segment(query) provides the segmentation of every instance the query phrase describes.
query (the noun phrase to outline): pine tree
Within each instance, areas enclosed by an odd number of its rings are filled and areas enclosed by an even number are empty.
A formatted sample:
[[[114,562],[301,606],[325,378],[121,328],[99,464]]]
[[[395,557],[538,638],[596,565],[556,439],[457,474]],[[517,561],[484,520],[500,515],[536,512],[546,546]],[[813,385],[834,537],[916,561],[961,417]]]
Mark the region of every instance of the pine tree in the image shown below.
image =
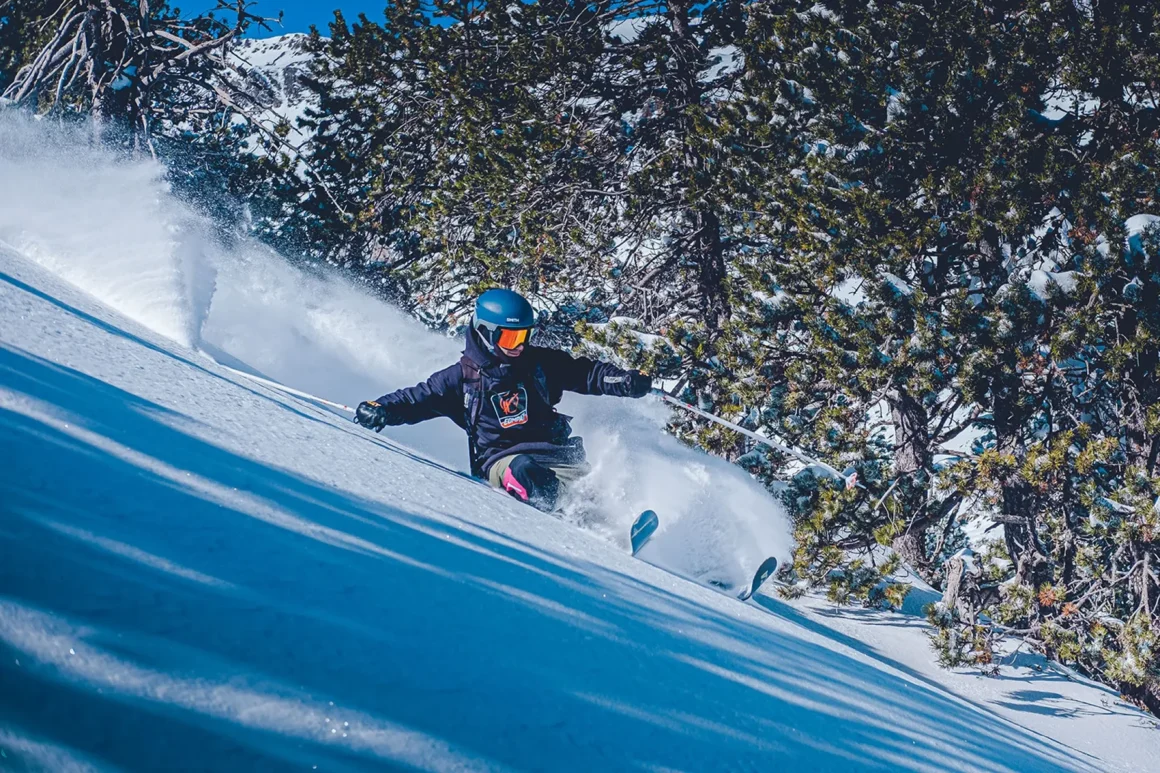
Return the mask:
[[[1031,16],[1040,36],[1060,52],[1060,65],[1043,84],[1051,108],[1035,116],[1039,127],[1035,152],[1040,157],[1052,208],[1014,257],[1024,289],[1023,310],[1005,315],[1014,329],[1035,322],[1038,334],[1026,337],[1016,358],[982,365],[1003,380],[1006,391],[990,402],[997,423],[1010,427],[980,470],[980,478],[1004,506],[1006,545],[1017,585],[1031,592],[1011,593],[1000,611],[1008,623],[1024,628],[1047,652],[1119,687],[1156,711],[1160,709],[1160,627],[1156,624],[1158,583],[1157,503],[1159,426],[1155,419],[1160,389],[1157,354],[1160,313],[1155,232],[1141,227],[1156,208],[1158,116],[1151,102],[1160,65],[1156,47],[1160,10],[1123,3],[1050,3]]]
[[[868,8],[859,3],[764,4],[751,17],[746,56],[769,64],[746,83],[751,99],[793,140],[787,143],[792,173],[768,194],[779,219],[769,237],[778,241],[760,270],[768,295],[776,299],[758,323],[772,331],[767,343],[785,365],[785,385],[765,409],[772,430],[833,457],[832,462],[858,461],[864,491],[829,494],[794,492],[803,505],[799,535],[803,570],[825,545],[889,545],[916,569],[931,574],[940,539],[952,533],[961,493],[937,485],[937,450],[978,418],[954,386],[971,344],[960,332],[979,324],[983,311],[978,304],[979,234],[989,228],[1011,231],[1004,218],[1014,196],[1009,186],[1021,170],[996,165],[995,145],[1006,130],[1018,129],[1033,98],[1019,88],[1039,62],[1026,50],[1016,8],[995,9],[984,3],[955,4],[899,2]]]
[[[440,3],[441,23],[434,23],[415,2],[388,5],[382,26],[362,18],[352,31],[339,16],[330,40],[314,39],[322,57],[310,87],[318,95],[319,108],[306,123],[317,135],[306,162],[328,185],[312,185],[307,201],[322,235],[326,259],[359,267],[406,304],[423,309],[430,319],[454,319],[480,287],[498,283],[519,288],[547,303],[592,285],[591,256],[599,250],[601,209],[580,199],[598,200],[597,166],[583,161],[596,155],[589,124],[579,118],[602,45],[601,27],[593,23],[604,6],[550,1],[496,11],[481,3]]]
[[[737,48],[745,28],[746,4],[729,2],[704,6],[670,3],[649,8],[617,9],[601,91],[607,101],[605,125],[618,136],[618,150],[605,177],[620,213],[612,259],[614,279],[602,299],[601,310],[612,310],[614,324],[581,328],[586,341],[616,353],[627,363],[676,381],[675,392],[705,408],[753,427],[753,408],[768,394],[767,379],[779,367],[765,355],[760,330],[739,323],[752,299],[748,277],[759,253],[769,249],[767,240],[756,235],[770,181],[779,176],[775,151],[757,154],[765,142],[782,140],[755,132],[741,85],[754,65]],[[780,465],[737,434],[678,415],[671,427],[681,437],[772,478]],[[663,334],[663,341],[642,346],[641,332]]]

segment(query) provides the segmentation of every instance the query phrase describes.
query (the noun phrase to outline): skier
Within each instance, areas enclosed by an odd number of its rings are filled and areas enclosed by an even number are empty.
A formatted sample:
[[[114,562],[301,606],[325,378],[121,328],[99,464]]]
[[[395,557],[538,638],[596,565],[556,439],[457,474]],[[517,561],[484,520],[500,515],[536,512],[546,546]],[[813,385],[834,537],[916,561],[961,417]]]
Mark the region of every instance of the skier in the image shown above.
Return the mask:
[[[588,471],[582,439],[571,434],[570,418],[554,409],[565,390],[584,394],[644,397],[653,386],[649,375],[530,344],[536,320],[530,303],[515,291],[492,288],[478,297],[461,361],[430,376],[425,382],[359,404],[354,421],[377,432],[387,425],[414,424],[443,415],[467,431],[472,474],[543,511],[554,511],[564,486],[572,484]]]

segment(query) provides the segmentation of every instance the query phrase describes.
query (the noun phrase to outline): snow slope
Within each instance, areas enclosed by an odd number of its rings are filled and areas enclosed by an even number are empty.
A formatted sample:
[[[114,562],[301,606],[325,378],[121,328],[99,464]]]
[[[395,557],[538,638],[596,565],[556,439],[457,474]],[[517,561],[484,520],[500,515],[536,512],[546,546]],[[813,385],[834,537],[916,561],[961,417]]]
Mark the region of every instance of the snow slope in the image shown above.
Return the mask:
[[[675,575],[744,574],[762,553],[787,550],[781,512],[728,466],[677,447],[658,433],[659,404],[580,400],[572,406],[593,449],[596,509],[567,524],[515,503],[456,471],[462,438],[445,435],[384,438],[306,401],[290,398],[222,369],[209,356],[348,402],[422,376],[456,349],[334,278],[301,274],[254,245],[217,246],[147,166],[116,163],[43,128],[0,119],[0,178],[18,182],[22,194],[0,193],[0,686],[0,770],[638,770],[1127,771],[1160,769],[1160,734],[1147,718],[1102,689],[1020,653],[993,679],[934,668],[917,619],[764,598],[746,605]],[[645,498],[657,503],[665,524],[641,561],[627,556],[624,526]]]

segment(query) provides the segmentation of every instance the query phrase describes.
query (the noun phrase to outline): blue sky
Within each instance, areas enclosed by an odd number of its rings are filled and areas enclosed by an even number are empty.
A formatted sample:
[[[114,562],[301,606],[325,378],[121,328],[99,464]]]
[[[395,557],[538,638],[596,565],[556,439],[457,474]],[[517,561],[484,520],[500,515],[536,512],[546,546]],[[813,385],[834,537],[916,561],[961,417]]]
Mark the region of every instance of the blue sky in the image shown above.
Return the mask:
[[[388,0],[259,0],[250,8],[251,12],[277,18],[279,11],[284,12],[282,26],[272,23],[270,32],[257,29],[251,32],[251,37],[264,37],[292,32],[307,32],[312,23],[327,35],[327,25],[333,18],[333,10],[340,8],[349,22],[354,22],[360,12],[373,21],[381,21]],[[212,8],[216,3],[212,0],[175,0],[170,3],[188,12],[196,12],[205,8]]]

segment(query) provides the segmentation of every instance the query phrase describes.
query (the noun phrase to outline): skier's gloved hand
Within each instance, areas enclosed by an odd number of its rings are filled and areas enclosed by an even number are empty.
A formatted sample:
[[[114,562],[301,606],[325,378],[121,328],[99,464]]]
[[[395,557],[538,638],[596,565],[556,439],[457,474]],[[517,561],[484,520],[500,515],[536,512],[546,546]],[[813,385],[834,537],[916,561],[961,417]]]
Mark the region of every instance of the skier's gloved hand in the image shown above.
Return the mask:
[[[357,408],[354,421],[361,425],[377,432],[392,422],[393,415],[388,407],[374,401],[363,401]]]
[[[651,377],[638,371],[630,371],[628,386],[630,396],[634,398],[640,398],[649,394],[652,387],[652,381]]]

